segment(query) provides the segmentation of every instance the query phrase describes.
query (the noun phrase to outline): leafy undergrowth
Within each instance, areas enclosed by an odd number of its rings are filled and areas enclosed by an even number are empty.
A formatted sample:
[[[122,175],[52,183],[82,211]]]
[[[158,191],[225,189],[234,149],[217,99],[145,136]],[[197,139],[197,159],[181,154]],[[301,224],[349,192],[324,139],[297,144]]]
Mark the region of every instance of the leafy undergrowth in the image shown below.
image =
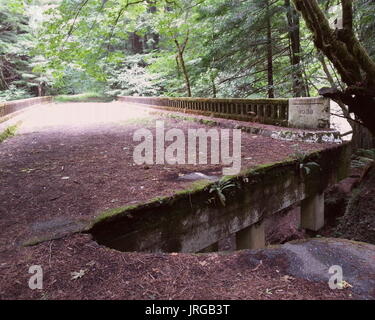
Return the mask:
[[[18,125],[14,125],[9,127],[0,134],[0,144],[8,138],[15,135],[16,131],[17,131]]]
[[[113,100],[113,97],[109,96],[99,93],[91,92],[87,92],[89,93],[85,93],[74,95],[60,95],[55,97],[53,101],[63,103],[66,102],[109,102]]]
[[[351,164],[353,168],[363,168],[375,161],[375,149],[358,149],[354,155],[352,156],[352,160]]]

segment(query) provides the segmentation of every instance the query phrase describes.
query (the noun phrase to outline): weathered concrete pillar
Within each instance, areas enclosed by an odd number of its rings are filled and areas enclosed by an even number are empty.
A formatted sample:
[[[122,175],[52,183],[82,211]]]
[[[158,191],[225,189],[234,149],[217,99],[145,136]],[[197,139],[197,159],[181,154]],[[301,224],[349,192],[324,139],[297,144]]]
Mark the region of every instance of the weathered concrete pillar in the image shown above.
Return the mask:
[[[265,232],[264,223],[262,220],[262,222],[255,224],[252,225],[246,228],[241,230],[236,233],[236,248],[237,250],[248,249],[255,249],[264,248],[265,246]]]
[[[288,124],[292,127],[307,129],[313,129],[317,128],[324,129],[330,128],[330,99],[328,98],[316,97],[310,98],[293,98],[289,99]]]
[[[308,229],[313,231],[317,231],[324,226],[324,193],[322,193],[302,200],[301,205],[301,228]]]
[[[218,243],[219,242],[216,242],[198,252],[200,253],[204,253],[217,252],[219,248]]]

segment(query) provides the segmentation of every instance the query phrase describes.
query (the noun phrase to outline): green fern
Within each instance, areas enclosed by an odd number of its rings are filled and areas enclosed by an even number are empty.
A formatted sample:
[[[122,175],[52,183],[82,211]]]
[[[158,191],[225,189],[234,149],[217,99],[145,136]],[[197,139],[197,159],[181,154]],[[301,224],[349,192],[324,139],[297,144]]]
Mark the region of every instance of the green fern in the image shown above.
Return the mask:
[[[218,196],[219,200],[224,207],[226,206],[226,198],[223,192],[225,190],[229,188],[236,187],[236,184],[230,181],[230,180],[228,181],[220,181],[211,186],[210,190],[208,191],[211,193],[216,192],[217,196]]]

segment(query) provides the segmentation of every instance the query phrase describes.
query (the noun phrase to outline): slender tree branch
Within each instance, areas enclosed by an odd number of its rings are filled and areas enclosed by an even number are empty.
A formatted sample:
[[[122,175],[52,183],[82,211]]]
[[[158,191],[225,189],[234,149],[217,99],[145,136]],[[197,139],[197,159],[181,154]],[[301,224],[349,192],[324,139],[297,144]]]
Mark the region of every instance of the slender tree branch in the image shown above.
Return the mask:
[[[79,15],[81,12],[84,6],[87,5],[87,4],[89,0],[83,0],[76,13],[74,17],[73,23],[71,25],[68,32],[64,42],[68,42],[67,41],[72,34],[74,29],[74,27]]]

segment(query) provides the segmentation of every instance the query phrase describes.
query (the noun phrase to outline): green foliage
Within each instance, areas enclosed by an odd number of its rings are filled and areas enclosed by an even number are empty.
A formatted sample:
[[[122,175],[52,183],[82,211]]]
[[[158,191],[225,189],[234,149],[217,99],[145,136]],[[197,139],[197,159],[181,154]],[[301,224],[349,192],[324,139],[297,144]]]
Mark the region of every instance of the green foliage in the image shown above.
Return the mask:
[[[300,162],[304,162],[309,153],[303,150],[299,144],[294,144],[296,145],[292,145],[292,147],[294,151],[291,157],[296,159]]]
[[[31,96],[30,91],[29,93],[26,89],[20,88],[15,87],[17,86],[11,85],[10,84],[9,89],[1,91],[0,92],[0,101],[9,101],[23,99],[30,98]]]
[[[309,162],[307,163],[301,163],[300,165],[300,169],[304,171],[306,175],[308,175],[310,174],[312,169],[315,168],[319,168],[321,171],[320,165],[318,163],[314,162]]]
[[[4,141],[8,138],[14,136],[17,130],[18,126],[17,124],[9,127],[0,134],[0,143]]]
[[[59,95],[54,98],[54,101],[57,102],[63,103],[68,102],[108,102],[113,100],[113,97],[108,96],[100,93],[94,92],[86,92],[88,93],[84,93],[75,95]]]
[[[356,155],[368,158],[375,160],[375,149],[359,149],[356,151]]]
[[[375,149],[358,149],[352,157],[351,166],[354,168],[362,168],[375,161]]]
[[[161,92],[161,88],[158,82],[158,77],[154,74],[150,73],[147,68],[148,63],[146,61],[148,57],[147,55],[140,55],[136,54],[128,58],[121,64],[111,64],[106,67],[107,79],[107,83],[106,94],[114,96],[125,96],[129,95],[140,96],[158,96]]]
[[[55,74],[55,78],[52,85],[56,93],[70,95],[80,94],[88,92],[96,92],[103,93],[107,84],[92,77],[82,70],[74,68],[73,66],[69,66],[60,74]]]
[[[224,193],[224,190],[231,188],[236,187],[236,184],[229,180],[221,180],[212,185],[209,191],[211,193],[216,193],[217,196],[221,204],[225,207],[226,205],[226,197]]]
[[[267,48],[272,47],[273,87],[276,97],[288,97],[293,94],[292,77],[295,67],[291,62],[290,27],[287,20],[287,0],[268,1],[262,0],[192,0],[159,1],[115,0],[37,0],[33,1],[13,0],[0,0],[0,91],[3,98],[37,95],[42,86],[43,94],[79,94],[92,91],[111,95],[168,96],[186,96],[186,74],[190,80],[192,95],[198,97],[266,97],[268,88],[268,73]],[[320,57],[316,51],[309,32],[301,18],[300,22],[301,46],[301,80],[305,84],[310,95],[315,95],[320,87],[330,85],[322,68]],[[355,10],[354,24],[359,38],[364,44],[370,55],[375,56],[375,38],[369,36],[375,32],[375,1],[359,0],[354,2]],[[333,20],[337,14],[337,1],[320,1],[326,12]],[[186,45],[183,55],[186,73],[177,58],[178,50],[177,44]],[[327,68],[339,86],[340,81],[331,65],[327,62]],[[269,19],[271,28],[271,45],[267,41],[267,25]]]
[[[357,22],[356,27],[358,35],[360,40],[363,44],[370,56],[375,60],[375,37],[370,35],[375,35],[375,2],[370,0],[358,0],[354,1],[356,20]]]
[[[30,14],[28,10],[33,7],[29,1],[13,0],[0,0],[0,95],[0,99],[7,100],[23,98],[38,95],[39,91],[38,87],[47,85],[49,81],[46,76],[32,70],[39,59],[34,59],[33,52],[36,41],[31,24]]]
[[[322,169],[321,168],[319,164],[315,162],[311,161],[310,162],[306,162],[306,160],[309,155],[309,153],[301,149],[300,144],[296,144],[292,146],[294,150],[294,153],[290,156],[295,159],[299,162],[299,167],[301,171],[302,172],[307,175],[309,175],[313,169],[314,168],[319,168],[320,171]]]

